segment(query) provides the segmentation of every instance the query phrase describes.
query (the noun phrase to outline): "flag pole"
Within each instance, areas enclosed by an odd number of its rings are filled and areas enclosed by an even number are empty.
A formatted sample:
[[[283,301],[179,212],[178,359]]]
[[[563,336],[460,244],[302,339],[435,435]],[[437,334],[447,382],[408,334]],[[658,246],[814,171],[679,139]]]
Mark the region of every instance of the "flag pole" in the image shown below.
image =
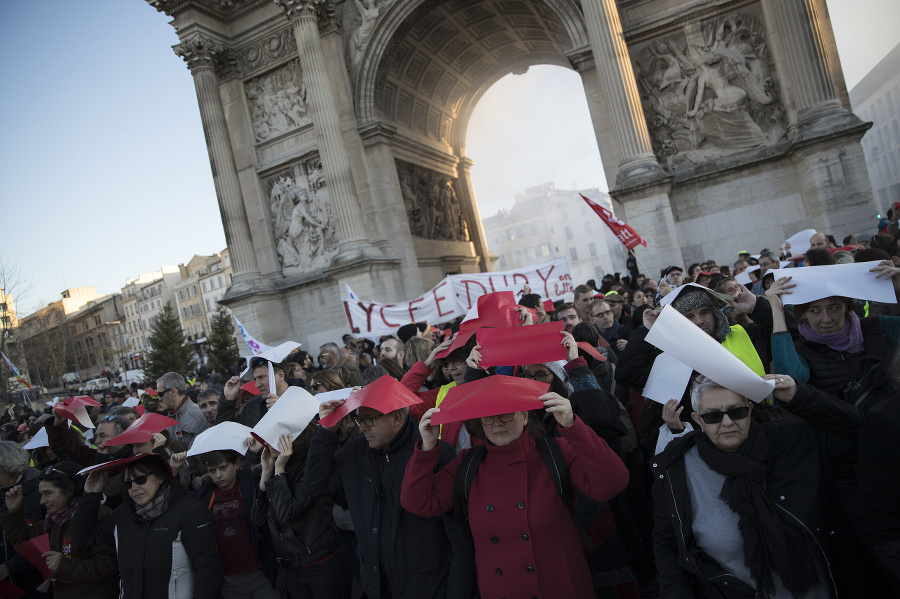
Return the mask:
[[[632,248],[631,252],[634,256],[636,261],[645,274],[645,278],[651,278],[650,273],[646,267],[641,261],[638,256],[636,252]]]

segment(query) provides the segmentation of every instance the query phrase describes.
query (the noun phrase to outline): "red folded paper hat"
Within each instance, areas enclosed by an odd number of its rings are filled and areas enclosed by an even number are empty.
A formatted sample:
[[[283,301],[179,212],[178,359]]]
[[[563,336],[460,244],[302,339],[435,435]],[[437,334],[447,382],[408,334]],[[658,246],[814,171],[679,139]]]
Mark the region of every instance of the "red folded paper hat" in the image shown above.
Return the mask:
[[[368,407],[384,414],[415,404],[422,403],[421,399],[395,379],[388,375],[384,375],[352,395],[333,413],[319,420],[321,425],[326,427],[335,426],[342,418],[360,407]]]
[[[238,394],[238,401],[241,402],[245,401],[250,398],[261,394],[256,386],[254,381],[252,381],[247,383],[240,387]]]
[[[156,453],[151,452],[136,454],[128,457],[99,464],[85,468],[77,473],[79,475],[84,475],[94,471],[101,472],[105,471],[110,472],[118,472],[123,470],[130,464],[142,460],[156,460],[165,465],[165,470],[173,477],[175,476],[167,459],[161,455]]]
[[[115,446],[136,443],[144,443],[150,441],[153,434],[158,433],[170,427],[178,424],[178,421],[163,415],[150,412],[145,414],[133,422],[124,432],[103,444],[106,446]]]
[[[147,387],[144,391],[145,393],[150,395],[154,397],[158,397],[158,393],[156,389],[148,388]]]
[[[599,361],[607,361],[607,359],[601,354],[592,346],[587,342],[581,341],[577,343],[579,351],[583,351],[595,359]]]
[[[95,428],[87,412],[86,406],[100,406],[101,404],[90,397],[86,396],[75,396],[63,400],[57,403],[54,407],[54,411],[68,420],[78,423],[87,428]]]
[[[499,375],[495,375],[453,387],[442,402],[439,411],[432,414],[432,423],[436,425],[453,422],[543,408],[543,402],[538,398],[549,391],[549,384],[529,379]]]
[[[548,299],[543,301],[543,308],[546,313],[555,312],[555,306],[552,300]]]
[[[566,359],[566,350],[562,343],[563,338],[560,333],[564,327],[563,321],[557,321],[524,327],[483,329],[478,332],[478,341],[481,348],[482,359],[480,365],[483,369],[490,366],[534,364]]]
[[[520,306],[516,303],[515,296],[510,290],[482,295],[477,299],[475,309],[469,314],[475,314],[474,318],[470,318],[461,323],[456,337],[450,347],[437,355],[434,359],[442,359],[446,357],[453,351],[465,345],[477,329],[485,327],[501,328],[512,327],[521,324],[517,310]],[[536,320],[536,315],[534,311],[533,316]]]
[[[464,347],[469,340],[475,333],[475,329],[463,331],[461,326],[460,330],[449,347],[436,355],[434,359],[444,359],[451,353],[457,349]]]

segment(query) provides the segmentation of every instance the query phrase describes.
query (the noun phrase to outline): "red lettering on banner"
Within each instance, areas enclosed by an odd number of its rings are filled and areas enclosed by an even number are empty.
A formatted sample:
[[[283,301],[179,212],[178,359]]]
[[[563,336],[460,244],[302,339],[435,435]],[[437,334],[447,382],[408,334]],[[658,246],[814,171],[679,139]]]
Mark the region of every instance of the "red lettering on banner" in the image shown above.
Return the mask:
[[[544,283],[544,292],[543,297],[550,297],[548,286],[548,280],[556,265],[552,265],[548,271],[546,276],[542,275],[539,269],[536,271],[538,275]]]
[[[555,283],[554,288],[555,294],[558,296],[568,292],[575,292],[572,286],[569,282],[565,282],[559,283]]]
[[[351,332],[355,333],[359,333],[360,329],[354,325],[351,313],[349,307],[348,302],[344,301],[344,305],[346,314],[351,330]]]
[[[438,310],[439,316],[444,316],[453,312],[443,313],[441,310],[440,301],[447,299],[444,296],[440,297],[437,296],[437,291],[441,286],[446,284],[446,281],[443,281],[435,287],[432,291],[434,296],[436,305]]]
[[[374,308],[374,303],[369,304],[367,309],[363,302],[358,302],[359,307],[366,312],[367,320],[367,332],[372,332],[372,326],[371,322],[372,312]]]
[[[398,328],[401,326],[398,324],[392,324],[387,321],[386,320],[383,313],[385,308],[395,307],[395,304],[385,304],[380,309],[380,314],[381,318],[385,325],[391,328]]]
[[[417,309],[413,307],[415,303],[424,301],[424,298],[420,298],[410,301],[408,306],[410,318],[410,322],[416,322],[415,318],[412,313]]]
[[[489,277],[488,279],[489,285],[490,283],[491,293],[496,292],[493,282],[492,277]]]
[[[476,281],[466,280],[460,281],[465,285],[467,301],[468,305],[467,309],[471,309],[473,303],[471,293],[469,286],[470,283],[476,285],[481,288],[482,292],[476,298],[487,293],[487,289],[480,283]]]
[[[514,273],[513,276],[513,286],[515,286],[517,277],[520,277],[524,279],[524,284],[526,284],[527,285],[529,281],[528,280],[527,276],[521,273]]]
[[[505,275],[503,276],[504,280],[504,286],[507,287],[509,286],[509,284],[507,280],[507,275]]]

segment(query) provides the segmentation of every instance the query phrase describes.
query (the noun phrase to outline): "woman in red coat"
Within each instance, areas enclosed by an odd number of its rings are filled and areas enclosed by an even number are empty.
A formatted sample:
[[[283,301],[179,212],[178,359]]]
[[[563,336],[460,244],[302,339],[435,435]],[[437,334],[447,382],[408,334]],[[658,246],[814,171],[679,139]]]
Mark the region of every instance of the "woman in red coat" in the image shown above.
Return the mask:
[[[536,397],[477,397],[479,415],[492,414],[471,420],[476,436],[484,435],[486,454],[471,484],[468,502],[469,523],[474,539],[480,595],[484,599],[507,597],[547,597],[594,598],[594,591],[580,538],[567,505],[562,499],[536,442],[543,434],[540,425],[527,410],[534,407]],[[571,484],[578,491],[598,501],[605,501],[624,491],[628,481],[628,471],[622,462],[603,440],[573,414],[569,401],[555,393],[540,395],[545,410],[556,418],[562,437],[557,440],[568,467]],[[421,440],[407,466],[402,486],[401,503],[410,512],[423,517],[438,516],[454,508],[454,481],[461,461],[469,450],[463,451],[458,458],[436,473],[434,469],[438,459],[437,428],[431,426],[432,415],[441,408],[427,410],[420,423]],[[517,402],[522,411],[498,414],[498,410],[508,412]],[[511,381],[523,381],[510,377],[497,377]],[[492,413],[490,404],[497,404]]]

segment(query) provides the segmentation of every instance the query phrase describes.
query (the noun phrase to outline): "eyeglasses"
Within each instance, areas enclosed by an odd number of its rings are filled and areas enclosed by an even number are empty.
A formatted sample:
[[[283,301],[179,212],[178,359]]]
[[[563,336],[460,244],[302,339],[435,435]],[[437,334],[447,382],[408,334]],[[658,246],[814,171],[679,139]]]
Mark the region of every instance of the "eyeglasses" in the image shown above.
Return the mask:
[[[493,416],[483,417],[480,418],[481,424],[484,426],[489,426],[494,424],[495,420],[502,424],[506,424],[510,422],[514,419],[515,415],[514,413],[509,413],[511,414],[506,414]]]
[[[48,476],[54,473],[58,473],[70,478],[74,479],[74,477],[71,473],[58,469],[54,466],[49,466],[44,472],[44,476]]]
[[[365,425],[366,427],[371,428],[374,424],[375,420],[385,415],[384,414],[380,414],[376,416],[366,417],[352,417],[357,426]]]
[[[161,397],[173,389],[171,388],[167,388],[161,391],[157,391],[157,396],[161,398]]]
[[[699,414],[702,420],[707,424],[716,424],[721,423],[726,414],[731,420],[736,421],[748,417],[749,413],[749,405],[744,406],[723,411],[716,411]]]
[[[144,474],[134,478],[130,480],[123,480],[123,485],[126,490],[130,490],[133,484],[140,486],[142,486],[147,483],[149,474]]]
[[[597,318],[598,318],[613,314],[613,310],[609,310],[605,311],[592,314],[592,317]]]
[[[524,378],[545,382],[552,379],[553,373],[548,371],[539,371],[532,374],[527,371],[528,370],[523,370],[521,376]]]

